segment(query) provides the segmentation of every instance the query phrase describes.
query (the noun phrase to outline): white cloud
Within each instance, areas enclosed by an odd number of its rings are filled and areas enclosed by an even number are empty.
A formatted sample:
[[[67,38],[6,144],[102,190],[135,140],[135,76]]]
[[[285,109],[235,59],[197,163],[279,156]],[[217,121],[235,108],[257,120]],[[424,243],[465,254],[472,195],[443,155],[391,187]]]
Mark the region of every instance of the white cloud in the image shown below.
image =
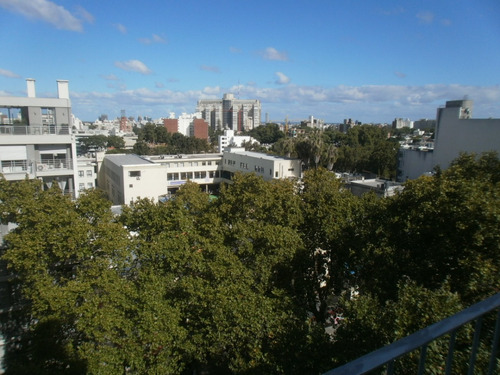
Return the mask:
[[[114,24],[114,25],[120,33],[125,34],[127,33],[127,28],[122,24]]]
[[[139,41],[144,44],[152,44],[159,43],[163,44],[167,42],[166,39],[156,34],[152,34],[152,37],[150,38],[140,38]]]
[[[229,49],[231,53],[238,54],[242,52],[241,49],[234,47],[230,47]]]
[[[416,16],[420,23],[427,24],[429,24],[433,22],[435,15],[431,12],[425,11],[423,12],[419,12]]]
[[[395,85],[342,86],[330,87],[290,85],[274,88],[251,85],[241,85],[230,87],[208,86],[198,90],[181,91],[149,89],[143,88],[132,90],[123,89],[112,93],[91,92],[87,93],[71,92],[71,98],[75,115],[83,119],[91,119],[102,113],[107,113],[112,108],[127,108],[127,112],[135,115],[146,114],[156,117],[165,116],[167,111],[182,112],[195,111],[197,100],[202,99],[220,99],[223,93],[239,91],[240,97],[248,99],[260,99],[264,113],[269,113],[271,120],[283,120],[288,113],[290,119],[304,119],[311,115],[330,121],[340,122],[345,118],[351,118],[366,122],[390,122],[397,117],[408,117],[412,119],[435,118],[436,108],[450,100],[461,99],[467,94],[474,102],[474,118],[500,117],[500,110],[497,105],[500,100],[500,85],[484,87],[476,86],[433,84],[417,86]]]
[[[0,68],[0,76],[2,76],[10,78],[19,78],[21,77],[17,74],[11,71],[3,69]]]
[[[287,61],[288,61],[288,56],[286,52],[281,52],[272,47],[267,47],[265,50],[261,51],[260,50],[260,54],[264,59],[268,60]]]
[[[277,79],[275,82],[275,83],[280,84],[287,84],[290,82],[290,78],[281,72],[276,72]]]
[[[152,72],[144,63],[138,60],[130,60],[128,61],[119,62],[115,62],[115,66],[123,70],[137,72],[146,75],[151,74]]]
[[[19,13],[28,18],[37,20],[41,20],[50,24],[59,29],[74,31],[83,31],[83,24],[82,20],[74,16],[66,9],[62,6],[58,5],[51,1],[47,0],[0,0],[0,6],[13,12]],[[81,7],[76,11],[83,19],[83,21],[88,21],[93,20],[93,16]]]
[[[395,75],[400,78],[405,78],[406,76],[406,74],[402,72],[397,71],[393,73],[395,74]]]
[[[155,82],[155,87],[158,88],[164,88],[165,85],[161,82]]]
[[[103,78],[106,80],[115,81],[120,79],[116,76],[117,75],[111,74],[107,75],[102,75],[102,79]]]
[[[200,66],[201,71],[202,70],[211,72],[218,73],[220,72],[219,68],[215,66],[211,66],[204,65]]]

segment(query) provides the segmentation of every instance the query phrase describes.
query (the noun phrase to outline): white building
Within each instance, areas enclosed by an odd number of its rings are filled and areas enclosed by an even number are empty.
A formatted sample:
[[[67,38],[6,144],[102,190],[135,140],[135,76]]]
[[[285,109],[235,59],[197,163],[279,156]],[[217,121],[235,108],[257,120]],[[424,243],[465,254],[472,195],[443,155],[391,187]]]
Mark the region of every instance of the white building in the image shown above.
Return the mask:
[[[224,130],[224,135],[220,135],[218,138],[218,144],[219,152],[223,152],[227,147],[242,147],[244,143],[248,143],[248,142],[252,143],[259,142],[250,136],[239,136],[235,135],[235,130]]]
[[[72,122],[71,105],[69,97],[68,81],[58,80],[58,98],[39,98],[35,95],[35,79],[27,79],[27,97],[0,97],[0,112],[8,114],[0,119],[0,158],[1,168],[0,172],[8,180],[20,180],[26,178],[36,178],[42,180],[45,187],[50,187],[54,182],[58,183],[62,191],[75,197],[78,195],[77,187],[79,186],[77,171],[75,138],[72,132]]]
[[[299,178],[301,174],[301,160],[290,159],[252,152],[247,152],[242,149],[230,149],[222,154],[204,154],[142,157],[135,155],[106,155],[99,173],[99,187],[106,191],[110,200],[116,205],[121,204],[128,204],[139,198],[149,198],[156,202],[167,198],[188,181],[196,182],[207,192],[215,191],[221,182],[230,182],[235,172],[254,173],[261,176],[266,180],[285,178]]]
[[[417,149],[401,149],[399,154],[398,177],[399,182],[417,178],[424,174],[431,173],[437,165],[442,169],[448,168],[451,162],[458,157],[461,152],[474,153],[478,154],[490,151],[500,152],[500,119],[472,119],[473,101],[469,100],[458,100],[454,101],[447,101],[445,107],[438,108],[437,113],[434,149],[423,148]]]

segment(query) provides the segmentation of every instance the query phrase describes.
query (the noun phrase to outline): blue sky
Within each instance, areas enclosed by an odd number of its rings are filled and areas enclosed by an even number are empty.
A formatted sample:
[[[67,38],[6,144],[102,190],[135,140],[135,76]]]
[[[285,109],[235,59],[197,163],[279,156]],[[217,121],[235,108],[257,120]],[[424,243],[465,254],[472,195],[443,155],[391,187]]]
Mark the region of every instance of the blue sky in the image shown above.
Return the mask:
[[[26,78],[36,78],[36,96],[56,96],[56,79],[68,79],[74,115],[83,120],[95,120],[102,112],[117,118],[123,108],[128,116],[166,117],[170,111],[194,113],[198,99],[219,98],[228,91],[243,99],[258,99],[262,102],[263,122],[267,113],[270,121],[301,120],[311,115],[329,122],[341,122],[345,117],[365,122],[391,122],[395,117],[434,118],[437,107],[449,100],[468,98],[474,100],[474,118],[500,117],[500,0],[389,1],[331,0],[286,1],[166,0],[121,1],[85,0],[0,0],[0,39],[2,50],[0,61],[0,95],[26,96]]]

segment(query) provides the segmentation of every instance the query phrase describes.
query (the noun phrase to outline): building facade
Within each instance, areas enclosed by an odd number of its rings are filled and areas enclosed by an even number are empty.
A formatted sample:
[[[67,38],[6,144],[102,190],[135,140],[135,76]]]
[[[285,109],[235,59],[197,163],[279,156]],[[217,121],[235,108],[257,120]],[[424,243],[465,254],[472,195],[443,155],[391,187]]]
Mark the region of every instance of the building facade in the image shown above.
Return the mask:
[[[77,170],[75,137],[72,133],[71,112],[71,105],[69,97],[68,81],[62,80],[57,80],[58,98],[36,98],[34,79],[27,79],[27,97],[0,97],[0,112],[2,113],[0,127],[0,158],[1,168],[0,173],[8,180],[20,180],[27,177],[31,179],[37,178],[42,181],[45,188],[51,187],[53,183],[57,183],[63,192],[74,197],[78,195],[79,180]]]
[[[223,100],[199,100],[197,104],[197,111],[201,113],[202,118],[208,123],[210,128],[214,130],[223,130],[227,129],[237,131],[249,131],[260,125],[261,117],[261,104],[259,100],[245,100],[235,99],[233,94],[224,94]]]
[[[254,173],[261,176],[266,180],[285,178],[299,178],[301,174],[301,160],[284,158],[253,152],[248,152],[240,148],[232,148],[221,154],[162,155],[142,157],[135,155],[105,155],[99,174],[99,187],[106,191],[109,199],[116,205],[128,204],[140,198],[149,198],[156,202],[167,199],[188,181],[198,183],[205,192],[216,192],[221,182],[230,182],[235,173]]]
[[[442,169],[448,168],[451,162],[459,156],[461,152],[474,153],[479,154],[485,152],[494,151],[500,153],[500,119],[472,119],[473,105],[473,100],[446,101],[446,106],[437,109],[434,149],[422,148],[399,150],[398,181],[417,178],[423,174],[431,173],[437,165]]]

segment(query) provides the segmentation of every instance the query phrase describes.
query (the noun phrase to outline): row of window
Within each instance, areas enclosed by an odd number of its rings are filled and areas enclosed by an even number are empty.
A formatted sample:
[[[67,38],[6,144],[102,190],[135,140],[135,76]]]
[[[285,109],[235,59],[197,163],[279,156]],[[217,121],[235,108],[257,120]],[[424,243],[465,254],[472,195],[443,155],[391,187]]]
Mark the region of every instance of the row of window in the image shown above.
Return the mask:
[[[221,161],[215,160],[213,160],[208,161],[204,161],[200,162],[196,161],[188,162],[173,162],[161,163],[167,167],[185,167],[204,166],[219,165]]]
[[[86,173],[87,177],[92,177],[93,175],[93,170],[86,170]],[[84,177],[85,173],[85,171],[81,170],[78,171],[79,177]]]
[[[220,171],[216,170],[217,171],[203,171],[191,172],[171,173],[167,173],[167,180],[170,181],[183,180],[187,180],[209,178],[219,178],[220,176]]]
[[[80,191],[85,190],[86,186],[85,188],[85,183],[79,183],[79,189]],[[87,189],[90,189],[94,187],[92,182],[88,182],[87,185]]]

